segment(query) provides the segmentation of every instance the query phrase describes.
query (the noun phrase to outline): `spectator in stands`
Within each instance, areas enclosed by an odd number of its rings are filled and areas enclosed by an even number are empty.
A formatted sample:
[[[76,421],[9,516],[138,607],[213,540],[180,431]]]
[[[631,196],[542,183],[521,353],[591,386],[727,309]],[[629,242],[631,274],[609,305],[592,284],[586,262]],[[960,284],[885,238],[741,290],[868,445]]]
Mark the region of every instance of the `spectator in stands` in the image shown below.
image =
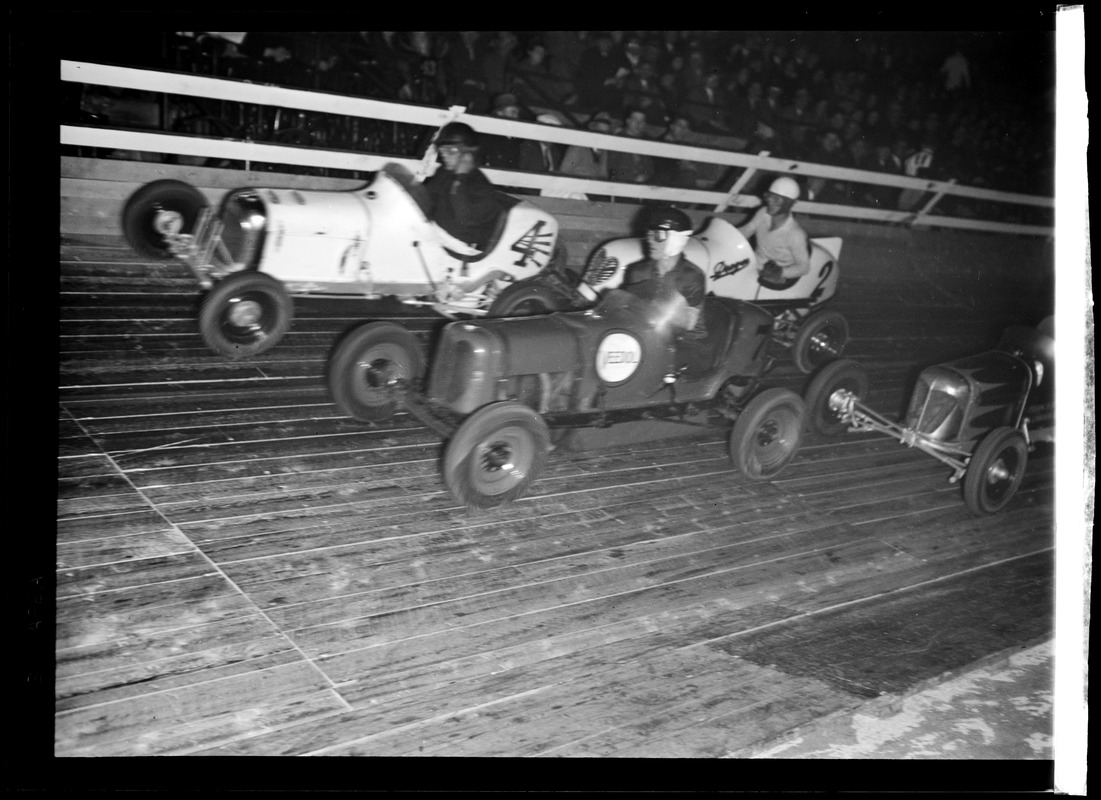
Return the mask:
[[[769,82],[765,91],[764,106],[764,113],[767,115],[766,122],[774,126],[779,125],[779,114],[785,102],[783,92],[783,88],[776,79]]]
[[[827,130],[818,137],[818,146],[809,156],[810,161],[817,164],[845,167],[850,167],[851,163],[840,136],[833,130]],[[808,180],[807,191],[808,199],[826,203],[845,203],[849,195],[849,188],[846,181],[815,176]]]
[[[897,187],[868,184],[859,186],[859,194],[857,200],[859,204],[886,210],[893,210],[897,208],[898,198],[900,191]],[[902,165],[893,155],[890,144],[884,140],[876,143],[873,149],[871,158],[864,168],[873,171],[896,175],[902,175]]]
[[[439,234],[446,247],[464,254],[472,254],[485,248],[495,226],[498,216],[503,210],[494,187],[478,166],[477,156],[479,147],[478,135],[466,123],[452,122],[442,128],[436,140],[437,151],[443,167],[423,183],[429,200],[428,216],[443,232]]]
[[[578,145],[571,145],[566,148],[560,166],[560,171],[564,174],[580,177],[607,179],[609,175],[609,151]],[[613,120],[607,112],[601,111],[593,115],[588,124],[589,130],[598,133],[612,133]]]
[[[518,165],[521,170],[533,172],[553,173],[558,171],[563,149],[560,145],[528,139],[522,139],[520,143]],[[562,122],[555,114],[547,112],[536,117],[536,122],[548,125],[561,126]]]
[[[548,49],[548,58],[550,71],[560,82],[560,90],[564,97],[564,103],[568,105],[577,102],[575,82],[583,53],[593,45],[589,31],[547,31],[543,33],[543,38]]]
[[[603,31],[596,34],[596,46],[584,52],[574,81],[578,96],[578,103],[585,109],[601,109],[618,108],[621,104],[621,93],[623,82],[631,71],[627,61],[614,47],[614,40],[610,32]]]
[[[404,49],[405,81],[399,90],[398,99],[434,105],[442,104],[447,92],[441,64],[444,53],[443,43],[433,31],[410,31],[400,45]]]
[[[677,58],[683,59],[685,55],[684,31],[676,31],[666,30],[660,32],[659,50],[660,54],[656,67],[659,74],[673,71],[673,61]]]
[[[533,171],[542,171],[553,174],[564,172],[561,168],[564,151],[563,146],[544,142],[530,142],[526,145],[536,145],[535,149],[527,146],[521,153],[521,168]],[[540,196],[573,199],[588,200],[587,194],[576,190],[556,186],[552,183],[539,191]],[[548,125],[561,126],[563,121],[555,114],[547,112],[538,116],[537,122]]]
[[[679,71],[678,75],[680,91],[684,97],[694,88],[705,83],[708,75],[712,74],[707,65],[705,55],[702,49],[702,45],[697,41],[693,41],[689,46],[684,65]]]
[[[810,91],[804,87],[798,87],[792,92],[790,102],[781,105],[777,113],[777,120],[781,123],[791,126],[813,126]]]
[[[661,125],[665,123],[669,113],[669,108],[654,70],[654,65],[648,61],[640,61],[625,81],[623,93],[623,108],[639,108],[644,111],[650,124]]]
[[[932,174],[934,158],[934,147],[932,143],[923,141],[919,149],[908,157],[904,164],[904,174],[910,177],[921,178],[933,178]],[[898,206],[900,210],[907,211],[915,209],[927,194],[923,189],[906,188],[902,190],[899,199]]]
[[[517,36],[511,31],[498,31],[490,49],[485,52],[482,57],[482,72],[487,91],[491,97],[498,95],[508,90],[508,72],[514,58],[514,52],[519,43]]]
[[[483,113],[489,106],[489,97],[482,65],[482,51],[479,43],[480,31],[459,31],[457,39],[450,44],[445,59],[445,78],[447,86],[447,104],[452,105],[464,105],[469,113]]]
[[[361,90],[366,96],[390,99],[397,98],[399,90],[404,82],[403,63],[398,51],[397,31],[360,31],[352,32],[341,44],[357,73],[362,76]]]
[[[698,184],[700,171],[698,163],[686,159],[664,158],[656,158],[654,182],[660,185],[697,189],[701,188]],[[692,130],[689,116],[684,113],[675,113],[668,128],[661,138],[662,141],[678,144],[691,145],[690,139]]]
[[[774,179],[763,197],[763,204],[739,230],[746,238],[755,240],[755,251],[760,272],[758,280],[762,285],[772,289],[782,290],[794,284],[796,280],[810,271],[810,246],[807,234],[792,214],[792,208],[800,196],[800,187],[794,179],[784,176]]]
[[[938,71],[944,76],[943,89],[950,94],[967,93],[971,87],[970,64],[958,41],[955,49],[945,60]]]
[[[717,135],[725,135],[730,133],[730,127],[726,109],[730,106],[730,99],[721,85],[721,76],[716,72],[709,72],[702,83],[689,89],[685,99],[685,109],[691,117],[694,127],[701,132]]]
[[[483,134],[480,138],[480,150],[481,162],[484,166],[497,169],[512,170],[518,169],[522,139],[498,134]],[[516,120],[521,119],[521,110],[517,97],[510,93],[502,93],[494,99],[493,116],[505,119]]]
[[[643,50],[642,37],[636,32],[632,32],[624,38],[623,53],[628,65],[628,68],[633,71],[643,62]]]
[[[288,86],[304,85],[306,81],[305,63],[300,60],[295,52],[295,45],[292,38],[284,35],[264,32],[248,32],[239,47],[239,52],[249,60],[251,68],[249,72],[237,76],[259,81]]]
[[[541,39],[533,38],[528,42],[522,59],[509,67],[509,91],[517,96],[522,104],[528,107],[556,108],[562,105],[566,98],[562,82],[551,73],[547,60],[547,47]]]
[[[649,183],[652,179],[656,168],[653,156],[635,153],[612,151],[608,157],[609,174],[610,180],[626,183]],[[626,113],[623,134],[629,138],[645,139],[647,120],[644,110],[635,108]]]

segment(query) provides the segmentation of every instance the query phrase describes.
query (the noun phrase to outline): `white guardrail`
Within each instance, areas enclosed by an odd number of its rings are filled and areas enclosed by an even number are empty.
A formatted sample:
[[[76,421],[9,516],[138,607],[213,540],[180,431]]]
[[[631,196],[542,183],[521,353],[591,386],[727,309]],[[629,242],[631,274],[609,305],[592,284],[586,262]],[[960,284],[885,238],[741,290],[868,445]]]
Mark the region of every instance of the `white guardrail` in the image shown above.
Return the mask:
[[[466,121],[480,133],[699,162],[746,169],[728,192],[625,183],[485,168],[486,175],[498,186],[540,190],[551,189],[637,200],[661,200],[714,206],[714,211],[756,207],[761,200],[738,192],[757,171],[920,190],[931,195],[916,212],[800,201],[800,211],[811,215],[914,225],[1053,237],[1054,227],[935,215],[931,212],[938,201],[946,195],[1003,203],[1054,209],[1054,198],[968,187],[952,181],[935,181],[685,145],[653,141],[464,113],[461,107],[444,109],[182,73],[164,72],[62,60],[61,81],[276,107],[438,128],[450,120]],[[422,160],[312,147],[292,146],[139,130],[60,125],[60,144],[65,145],[280,164],[353,171],[375,171],[388,162],[402,163],[415,172],[425,166]]]

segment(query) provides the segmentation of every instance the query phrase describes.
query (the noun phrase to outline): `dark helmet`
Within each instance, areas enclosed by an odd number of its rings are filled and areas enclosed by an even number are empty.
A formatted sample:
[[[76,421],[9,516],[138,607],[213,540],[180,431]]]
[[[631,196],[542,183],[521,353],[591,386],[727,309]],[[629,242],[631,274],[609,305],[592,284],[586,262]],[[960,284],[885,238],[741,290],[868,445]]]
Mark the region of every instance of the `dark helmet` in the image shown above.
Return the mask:
[[[683,232],[692,230],[692,224],[690,218],[681,210],[672,207],[659,209],[650,215],[648,223],[647,230],[662,230]]]
[[[436,140],[436,146],[455,145],[470,149],[475,149],[479,146],[477,133],[468,125],[460,122],[450,122],[441,128]]]

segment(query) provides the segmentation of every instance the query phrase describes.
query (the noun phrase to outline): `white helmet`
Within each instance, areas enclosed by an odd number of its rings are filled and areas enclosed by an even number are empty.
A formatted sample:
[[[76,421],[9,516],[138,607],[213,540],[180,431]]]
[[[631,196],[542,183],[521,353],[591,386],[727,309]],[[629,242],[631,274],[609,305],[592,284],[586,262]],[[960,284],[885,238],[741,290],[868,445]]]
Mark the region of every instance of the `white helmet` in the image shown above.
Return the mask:
[[[782,176],[775,179],[769,187],[768,191],[775,194],[793,201],[798,200],[800,193],[800,188],[798,183],[792,178],[786,176]]]

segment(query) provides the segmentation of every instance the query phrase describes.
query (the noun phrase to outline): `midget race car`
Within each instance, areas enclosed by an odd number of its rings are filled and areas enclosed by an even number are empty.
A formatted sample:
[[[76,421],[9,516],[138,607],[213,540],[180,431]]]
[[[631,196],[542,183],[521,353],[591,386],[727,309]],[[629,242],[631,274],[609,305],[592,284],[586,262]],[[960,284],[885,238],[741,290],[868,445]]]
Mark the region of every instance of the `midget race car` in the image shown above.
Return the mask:
[[[526,316],[449,322],[441,331],[427,375],[423,347],[411,331],[393,322],[370,322],[353,329],[335,348],[328,364],[328,386],[338,408],[359,421],[376,422],[388,419],[400,405],[444,438],[443,479],[453,497],[470,508],[490,508],[519,498],[539,476],[553,442],[572,429],[599,428],[639,420],[670,420],[699,426],[734,422],[728,436],[728,454],[736,469],[749,479],[769,478],[779,473],[798,452],[804,424],[805,400],[789,388],[762,388],[762,379],[774,360],[766,354],[773,324],[771,314],[750,303],[714,296],[703,301],[706,341],[686,343],[670,322],[682,297],[654,302],[619,289],[609,291],[593,309]]]
[[[774,317],[773,340],[790,349],[793,362],[800,371],[809,374],[824,364],[841,356],[849,338],[849,328],[845,317],[838,312],[818,307],[836,295],[839,277],[838,264],[842,242],[840,238],[811,239],[810,272],[782,288],[771,288],[759,282],[758,260],[752,247],[736,226],[716,216],[689,239],[683,256],[704,269],[707,279],[707,291],[718,296],[748,301],[769,311]],[[589,257],[580,284],[573,288],[574,307],[583,306],[604,291],[621,286],[627,266],[645,257],[645,243],[643,238],[623,238],[600,245]],[[536,313],[566,307],[560,300],[571,297],[569,288],[563,289],[561,279],[564,272],[558,271],[507,287],[500,297],[497,306],[501,316]]]
[[[485,252],[469,255],[459,252],[426,215],[424,189],[411,172],[398,164],[387,164],[359,189],[340,191],[302,191],[293,189],[247,188],[228,191],[215,213],[199,190],[180,180],[159,180],[139,188],[124,205],[121,225],[131,247],[146,257],[179,259],[188,265],[206,293],[199,310],[199,328],[205,343],[216,352],[236,359],[256,355],[275,345],[290,327],[293,316],[292,296],[353,297],[371,299],[394,296],[409,304],[428,305],[448,317],[489,315],[493,301],[504,285],[564,266],[564,250],[558,244],[558,224],[554,217],[529,202],[498,193],[501,209],[497,226]]]
[[[848,430],[882,432],[937,458],[952,468],[949,482],[961,481],[966,505],[976,515],[992,514],[1004,508],[1021,484],[1029,454],[1038,442],[1054,442],[1054,341],[1051,317],[1035,328],[1015,325],[1007,329],[994,350],[932,366],[923,370],[912,393],[905,418],[900,424],[886,418],[864,405],[869,383],[866,373],[855,361],[843,359],[829,363],[812,380],[806,392],[808,422],[816,431],[831,436]]]

